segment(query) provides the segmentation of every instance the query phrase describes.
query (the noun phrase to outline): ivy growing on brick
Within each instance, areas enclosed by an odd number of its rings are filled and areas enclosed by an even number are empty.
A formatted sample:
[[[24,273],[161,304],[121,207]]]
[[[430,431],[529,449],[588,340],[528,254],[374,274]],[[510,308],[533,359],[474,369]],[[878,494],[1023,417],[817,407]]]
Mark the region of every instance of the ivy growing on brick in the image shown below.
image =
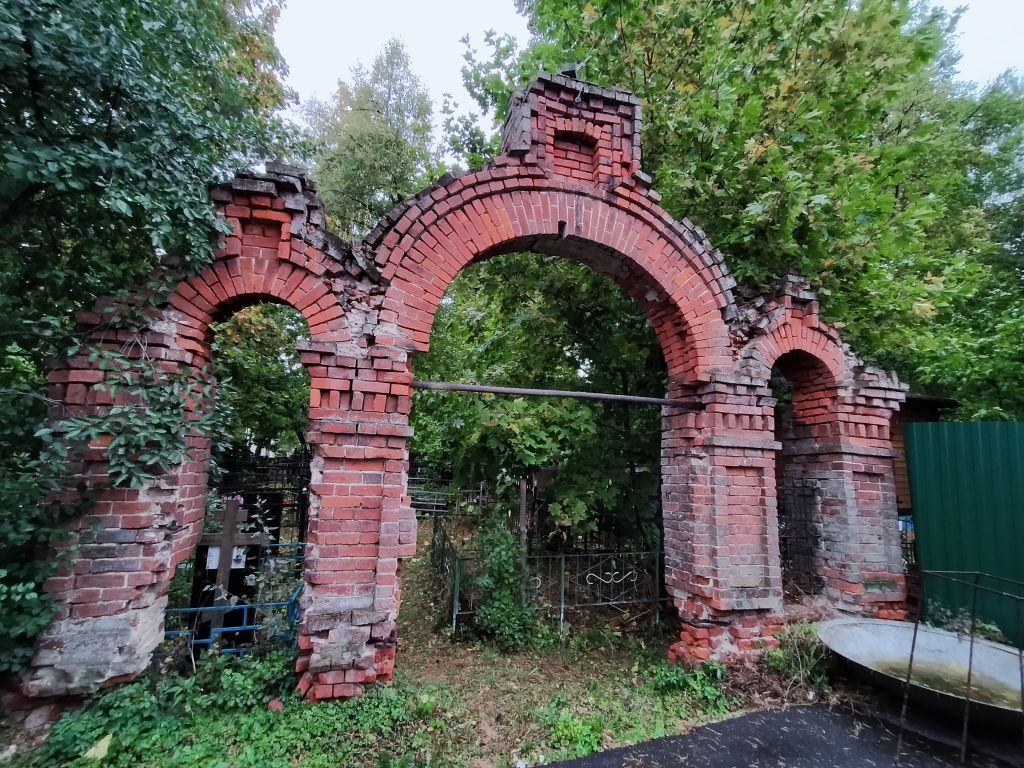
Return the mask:
[[[186,403],[205,396],[203,386],[155,365],[132,339],[147,324],[150,310],[170,286],[211,259],[214,232],[226,230],[208,195],[208,187],[231,168],[287,150],[292,132],[272,114],[288,98],[280,80],[284,65],[270,38],[279,4],[274,0],[243,4],[213,0],[99,0],[82,4],[47,0],[13,0],[0,7],[0,231],[0,336],[5,347],[0,379],[0,559],[8,565],[0,576],[0,607],[7,618],[0,630],[0,675],[23,663],[29,639],[52,613],[38,586],[53,565],[43,554],[56,525],[79,509],[67,499],[85,500],[86,494],[60,486],[68,460],[101,444],[111,457],[109,481],[116,485],[138,485],[181,459],[185,452]],[[89,417],[46,400],[44,374],[54,357],[86,354],[75,335],[75,317],[102,296],[113,297],[97,313],[90,329],[102,328],[122,341],[105,352],[102,367],[112,408]],[[61,431],[39,427],[48,415],[67,419]]]

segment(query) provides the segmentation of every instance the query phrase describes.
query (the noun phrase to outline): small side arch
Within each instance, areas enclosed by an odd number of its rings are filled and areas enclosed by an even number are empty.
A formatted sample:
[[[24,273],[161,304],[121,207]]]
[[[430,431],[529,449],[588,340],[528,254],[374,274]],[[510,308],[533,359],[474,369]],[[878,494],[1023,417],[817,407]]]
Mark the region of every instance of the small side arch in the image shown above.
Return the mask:
[[[836,331],[818,322],[817,318],[794,318],[787,312],[773,323],[768,332],[752,341],[740,356],[755,363],[756,376],[766,381],[770,379],[772,368],[787,355],[791,361],[790,368],[802,361],[816,369],[819,374],[827,372],[833,386],[837,389],[850,387],[853,383],[853,371]]]

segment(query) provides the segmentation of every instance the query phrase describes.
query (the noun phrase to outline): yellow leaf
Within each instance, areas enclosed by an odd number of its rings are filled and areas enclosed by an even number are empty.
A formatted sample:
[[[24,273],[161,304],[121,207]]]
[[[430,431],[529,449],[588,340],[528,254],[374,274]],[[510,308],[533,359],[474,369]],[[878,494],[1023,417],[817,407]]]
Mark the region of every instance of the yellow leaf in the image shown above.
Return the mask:
[[[112,739],[112,734],[107,734],[93,745],[83,756],[84,759],[95,760],[102,760],[107,756]]]
[[[873,167],[873,163],[870,157],[864,154],[857,154],[855,159],[860,168],[865,171],[870,171]]]
[[[937,314],[937,310],[931,302],[926,300],[920,300],[913,304],[910,313],[916,317],[928,319],[934,318]]]

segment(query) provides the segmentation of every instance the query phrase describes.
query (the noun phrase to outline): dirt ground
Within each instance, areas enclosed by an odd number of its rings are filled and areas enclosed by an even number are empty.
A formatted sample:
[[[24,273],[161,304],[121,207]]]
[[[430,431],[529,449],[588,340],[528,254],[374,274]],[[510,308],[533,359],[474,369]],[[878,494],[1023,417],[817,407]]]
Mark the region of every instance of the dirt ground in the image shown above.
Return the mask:
[[[601,632],[588,632],[589,643],[551,650],[544,653],[523,652],[515,653],[499,652],[485,644],[462,641],[455,643],[435,624],[442,607],[436,604],[437,588],[430,562],[430,522],[420,521],[418,555],[403,562],[403,592],[398,631],[399,645],[396,666],[398,677],[418,687],[440,686],[452,697],[455,708],[470,715],[461,719],[454,715],[446,725],[452,737],[462,743],[458,753],[475,755],[473,764],[480,767],[515,763],[521,759],[532,763],[543,753],[548,734],[537,714],[557,696],[569,701],[604,695],[608,680],[633,685],[638,655],[646,653],[645,642],[652,656],[669,637],[652,626],[627,640],[609,631],[607,644],[600,643]],[[671,723],[669,732],[683,732],[692,727],[693,721]],[[606,734],[604,747],[615,746]]]

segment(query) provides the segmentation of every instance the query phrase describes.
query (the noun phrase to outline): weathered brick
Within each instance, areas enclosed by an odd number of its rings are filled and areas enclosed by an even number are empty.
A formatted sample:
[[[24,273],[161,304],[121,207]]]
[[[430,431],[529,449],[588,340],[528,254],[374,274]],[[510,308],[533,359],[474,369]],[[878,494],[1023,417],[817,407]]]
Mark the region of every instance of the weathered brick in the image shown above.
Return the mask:
[[[610,274],[640,305],[662,344],[672,398],[684,398],[698,410],[664,409],[662,465],[666,584],[683,620],[680,640],[669,649],[670,659],[689,662],[772,646],[781,623],[780,494],[811,481],[819,484],[815,523],[823,531],[815,558],[825,598],[842,609],[882,616],[901,616],[904,584],[896,535],[889,420],[906,388],[880,371],[864,367],[819,316],[818,302],[805,280],[788,277],[771,296],[754,296],[737,289],[722,256],[693,223],[669,218],[640,168],[642,115],[639,101],[628,94],[559,76],[542,76],[512,103],[502,135],[503,155],[486,169],[442,183],[398,208],[356,249],[324,231],[323,207],[301,170],[267,163],[268,175],[244,174],[210,193],[233,232],[220,237],[213,264],[172,293],[146,333],[146,351],[170,372],[196,370],[211,362],[209,324],[225,310],[270,297],[300,310],[312,337],[299,348],[311,378],[309,438],[320,474],[311,485],[318,511],[308,533],[307,582],[297,667],[300,694],[313,701],[359,695],[370,682],[390,679],[395,665],[394,618],[400,589],[398,560],[415,552],[415,520],[402,478],[407,470],[411,384],[410,352],[427,350],[435,312],[455,275],[482,255],[528,243]],[[58,696],[128,679],[142,670],[159,635],[166,589],[175,567],[191,555],[201,532],[210,441],[196,439],[193,460],[144,489],[99,489],[94,510],[73,525],[78,558],[45,584],[58,603],[58,617],[28,676],[25,691]],[[63,407],[93,414],[111,399],[93,389],[106,375],[88,355],[78,355],[50,374],[53,419],[64,418]],[[777,430],[770,384],[773,366],[791,380],[794,392],[792,424]],[[107,438],[92,445],[81,474],[89,484],[105,476]],[[102,324],[112,305],[103,301],[80,317],[83,334]],[[83,650],[84,625],[103,630],[103,645]],[[117,331],[96,342],[117,350],[133,339]],[[125,659],[109,660],[110,648],[125,649]]]

